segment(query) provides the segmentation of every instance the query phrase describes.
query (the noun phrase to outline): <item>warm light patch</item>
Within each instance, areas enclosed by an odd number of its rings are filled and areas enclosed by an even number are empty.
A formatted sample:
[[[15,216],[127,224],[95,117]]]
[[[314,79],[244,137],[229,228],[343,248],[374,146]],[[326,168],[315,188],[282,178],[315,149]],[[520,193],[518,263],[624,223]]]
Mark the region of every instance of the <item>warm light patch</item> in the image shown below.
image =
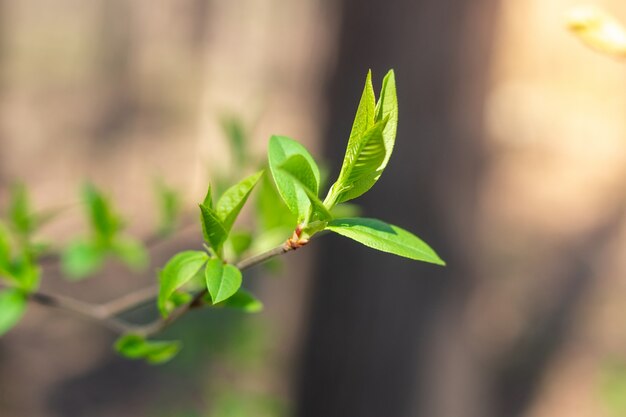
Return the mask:
[[[626,58],[626,31],[622,25],[613,16],[597,7],[593,6],[579,6],[570,11],[567,18],[567,27],[582,41],[591,48],[600,52],[621,58]]]

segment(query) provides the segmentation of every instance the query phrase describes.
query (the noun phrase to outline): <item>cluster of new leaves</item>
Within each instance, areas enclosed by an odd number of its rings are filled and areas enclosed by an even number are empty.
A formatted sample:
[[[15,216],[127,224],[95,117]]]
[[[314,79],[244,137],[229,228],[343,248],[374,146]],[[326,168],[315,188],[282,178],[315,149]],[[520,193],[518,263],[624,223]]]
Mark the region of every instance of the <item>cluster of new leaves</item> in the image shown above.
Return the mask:
[[[406,230],[379,220],[359,217],[337,218],[332,214],[337,205],[358,197],[368,191],[380,177],[389,160],[394,146],[398,117],[398,109],[394,74],[391,70],[384,78],[377,102],[369,72],[349,138],[344,160],[338,177],[323,202],[319,197],[321,182],[320,169],[311,154],[298,142],[283,136],[272,136],[269,141],[268,164],[277,192],[295,219],[292,225],[293,234],[285,244],[285,251],[303,246],[317,233],[327,230],[352,239],[372,248],[416,260],[442,265],[443,261],[426,243]],[[203,299],[210,305],[223,305],[234,299],[239,303],[254,302],[254,298],[241,289],[242,274],[234,262],[225,256],[224,246],[231,236],[232,227],[254,188],[265,174],[259,170],[222,193],[215,203],[210,186],[204,201],[199,205],[206,251],[186,251],[176,254],[161,271],[158,307],[162,315],[167,318],[175,309],[193,302],[193,291],[209,295]],[[265,203],[273,208],[281,207],[274,197]],[[130,335],[133,341],[137,343],[137,335]],[[135,353],[126,352],[127,356],[137,357]]]
[[[59,214],[63,210],[55,210],[38,213],[33,210],[25,185],[17,184],[12,187],[8,205],[0,222],[0,280],[5,288],[0,291],[0,337],[12,328],[22,316],[25,310],[29,296],[38,290],[41,278],[41,257],[57,258],[52,247],[39,241],[36,236],[42,226]],[[116,258],[135,270],[146,269],[148,261],[147,252],[142,243],[122,233],[124,223],[104,194],[90,183],[83,186],[82,195],[90,231],[90,235],[71,241],[60,253],[61,267],[65,277],[71,280],[83,279],[96,273],[103,265],[106,258]],[[159,183],[157,190],[158,201],[161,211],[160,235],[173,229],[179,213],[179,200],[176,192]]]
[[[270,137],[266,162],[255,161],[247,151],[247,131],[237,118],[224,118],[222,125],[231,145],[232,160],[236,173],[257,171],[229,187],[223,185],[235,175],[220,175],[199,206],[204,249],[177,252],[158,273],[158,292],[156,304],[160,317],[149,325],[140,326],[114,321],[112,328],[123,333],[114,346],[118,352],[131,359],[143,359],[150,363],[162,363],[172,358],[182,347],[179,341],[156,341],[149,338],[192,308],[206,306],[215,308],[228,307],[247,312],[256,312],[262,309],[262,303],[242,287],[242,269],[267,261],[275,256],[305,246],[316,233],[328,231],[350,238],[369,247],[415,260],[444,265],[443,261],[426,243],[406,230],[376,219],[355,217],[356,210],[349,202],[365,193],[377,182],[389,161],[394,145],[398,120],[398,109],[394,74],[392,70],[384,77],[378,100],[375,95],[369,72],[349,137],[344,159],[338,176],[322,201],[319,193],[324,188],[324,178],[317,163],[304,146],[285,136]],[[0,276],[8,287],[0,293],[0,336],[12,327],[23,314],[28,298],[37,291],[41,275],[38,259],[45,247],[33,242],[33,233],[50,216],[32,213],[24,188],[15,187],[10,201],[6,225],[0,222]],[[132,269],[139,270],[148,266],[148,254],[143,244],[124,233],[124,222],[108,198],[91,184],[83,186],[82,195],[89,226],[89,233],[72,241],[61,253],[61,269],[69,279],[76,280],[91,276],[110,258],[118,259]],[[175,230],[181,207],[177,192],[157,182],[161,220],[157,235],[163,236]],[[255,229],[234,225],[255,188],[259,188],[253,213]],[[97,312],[91,318],[103,319]]]
[[[334,218],[332,211],[336,205],[356,198],[368,191],[380,177],[390,158],[395,140],[398,118],[398,109],[394,74],[391,70],[384,78],[378,101],[376,101],[371,79],[371,71],[367,76],[365,87],[357,110],[340,173],[323,202],[319,198],[319,169],[309,152],[301,145],[289,138],[278,136],[271,137],[269,147],[269,165],[279,193],[291,211],[297,216],[298,224],[296,230],[297,240],[292,244],[299,245],[306,244],[313,235],[323,230],[328,230],[352,239],[372,248],[416,260],[443,265],[444,263],[430,247],[416,236],[396,226],[374,219],[354,217],[350,218]]]
[[[39,214],[33,212],[24,186],[20,185],[15,185],[12,190],[5,218],[6,222],[0,221],[0,275],[11,287],[0,291],[0,336],[7,332],[20,320],[26,309],[28,295],[39,288],[41,270],[37,262],[38,255],[45,249],[45,245],[33,242],[33,235],[37,229],[49,219],[51,213]]]
[[[92,275],[100,269],[108,257],[116,257],[133,269],[140,270],[144,269],[148,263],[148,255],[141,242],[123,234],[124,223],[120,216],[116,213],[110,201],[97,189],[91,184],[86,184],[83,188],[82,196],[91,231],[89,235],[75,240],[67,247],[62,256],[62,264],[63,270],[68,277],[76,280],[85,278]]]
[[[261,171],[252,175],[225,191],[218,201],[214,205],[210,187],[203,202],[199,205],[201,214],[202,229],[205,241],[209,246],[209,251],[186,251],[176,254],[167,264],[160,274],[160,289],[158,299],[158,306],[162,316],[167,317],[174,308],[191,300],[191,294],[176,291],[199,275],[201,280],[205,282],[212,304],[218,304],[230,298],[239,291],[242,280],[241,271],[235,266],[226,262],[224,255],[224,245],[229,237],[234,223],[254,187],[258,182],[263,172]]]

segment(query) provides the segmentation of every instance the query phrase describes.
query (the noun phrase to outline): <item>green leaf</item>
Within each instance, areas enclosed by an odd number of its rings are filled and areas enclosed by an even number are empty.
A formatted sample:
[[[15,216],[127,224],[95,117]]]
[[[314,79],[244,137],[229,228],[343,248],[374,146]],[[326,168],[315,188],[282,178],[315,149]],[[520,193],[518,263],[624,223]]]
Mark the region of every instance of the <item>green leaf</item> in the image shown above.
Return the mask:
[[[53,245],[49,242],[45,241],[39,241],[37,242],[31,242],[26,245],[25,251],[33,257],[34,260],[38,258],[46,253],[50,253]]]
[[[331,209],[335,204],[356,198],[369,190],[379,178],[387,164],[393,149],[396,134],[398,113],[394,73],[390,70],[384,79],[379,102],[374,109],[374,101],[373,90],[371,86],[371,74],[367,76],[366,85],[350,136],[341,170],[338,178],[331,188],[325,200],[325,204]]]
[[[203,205],[212,209],[213,207],[212,188],[211,184],[209,184],[207,192],[203,200],[202,206]]]
[[[160,273],[160,285],[157,303],[159,310],[164,317],[167,317],[171,311],[175,307],[171,301],[171,298],[174,292],[194,277],[198,271],[202,268],[209,258],[207,253],[202,251],[185,251],[177,254],[171,258]]]
[[[256,313],[262,311],[263,305],[261,301],[256,298],[250,293],[244,289],[240,288],[236,293],[224,301],[219,304],[219,306],[240,310],[249,313]]]
[[[284,229],[288,232],[296,226],[297,220],[293,213],[290,211],[281,198],[270,176],[264,175],[261,180],[260,188],[257,194],[256,207],[256,214],[258,218],[258,222],[262,231],[267,232],[276,229]]]
[[[286,159],[278,168],[287,172],[299,182],[303,186],[317,195],[319,191],[319,174],[317,177],[312,166],[308,162],[304,156],[300,154],[295,154]]]
[[[12,285],[17,287],[27,293],[37,288],[39,284],[41,273],[41,268],[36,264],[34,254],[35,246],[31,244],[21,248],[18,253],[12,253],[11,241],[9,233],[4,224],[0,222],[0,277],[4,277]]]
[[[9,234],[6,228],[2,222],[0,222],[0,275],[3,275],[2,271],[8,269],[11,258],[11,246]]]
[[[175,230],[181,210],[181,201],[179,193],[174,189],[169,187],[161,180],[157,180],[155,184],[155,189],[160,215],[160,223],[158,229],[160,234],[167,235],[171,233]]]
[[[240,270],[234,266],[229,264],[225,264],[219,259],[212,259],[207,262],[205,273],[207,288],[214,304],[224,301],[235,294],[240,287],[242,282],[242,275]]]
[[[28,253],[21,253],[9,266],[8,273],[16,285],[23,291],[27,293],[34,291],[39,285],[41,274],[41,268]]]
[[[355,204],[349,203],[345,203],[334,206],[331,212],[333,217],[334,218],[340,218],[357,217],[361,215],[362,211],[361,207]]]
[[[16,232],[23,236],[27,236],[33,232],[35,228],[35,218],[31,212],[30,204],[26,188],[23,184],[14,184],[11,190],[11,195],[9,204],[8,215],[11,224]]]
[[[220,219],[227,233],[230,231],[236,219],[247,200],[251,192],[257,183],[264,171],[260,171],[241,181],[237,184],[231,187],[224,192],[218,201],[216,205],[215,211]]]
[[[304,147],[292,139],[281,136],[271,136],[268,151],[268,159],[271,172],[280,195],[290,211],[296,215],[298,223],[304,220],[310,215],[311,202],[304,188],[296,183],[296,178],[301,180],[313,193],[317,194],[319,188],[320,178],[319,168],[310,154]],[[301,156],[288,162],[288,160],[297,155]]]
[[[244,167],[248,158],[246,150],[247,136],[242,120],[240,118],[231,115],[222,118],[221,123],[222,129],[229,141],[231,151],[236,166],[240,168]]]
[[[0,292],[0,336],[2,336],[17,324],[25,312],[27,301],[25,294],[18,290],[11,289]]]
[[[251,234],[247,232],[237,232],[235,233],[231,233],[229,237],[230,245],[235,256],[238,257],[247,251],[251,246],[253,238]]]
[[[308,220],[328,220],[333,217],[317,195],[317,184],[315,177],[306,160],[300,155],[295,155],[286,160],[278,169],[292,178],[295,186],[303,191],[309,200],[310,204],[310,215],[307,215]]]
[[[99,270],[102,266],[107,252],[101,247],[93,242],[82,240],[77,240],[72,242],[65,249],[62,254],[61,260],[62,272],[69,278],[75,280],[79,280],[93,274]]]
[[[228,236],[228,232],[216,212],[208,206],[200,204],[202,228],[205,241],[208,242],[218,256],[221,252],[222,246]]]
[[[393,70],[389,70],[383,80],[380,96],[376,108],[376,122],[388,119],[388,121],[383,132],[383,136],[385,144],[386,154],[384,159],[379,169],[382,171],[386,166],[392,153],[394,147],[397,129],[398,119],[398,107],[396,90],[395,75]]]
[[[379,167],[385,157],[385,144],[383,138],[383,131],[387,122],[387,118],[385,120],[378,122],[361,137],[359,141],[355,142],[352,147],[349,143],[343,165],[338,179],[330,191],[337,195],[335,202],[340,203],[353,199],[368,191],[381,175],[382,171]]]
[[[173,293],[172,294],[167,302],[171,303],[170,306],[174,309],[186,304],[192,301],[193,295],[187,292],[182,292],[178,291]],[[185,289],[188,285],[183,286]],[[203,286],[204,284],[204,278],[203,280]]]
[[[123,227],[121,219],[113,210],[111,204],[103,194],[91,184],[86,184],[83,189],[83,198],[87,207],[91,227],[95,238],[104,244],[108,244]]]
[[[303,189],[309,200],[311,204],[311,208],[309,222],[319,220],[326,221],[332,219],[332,215],[330,212],[316,194],[315,194],[309,189],[303,186]]]
[[[374,93],[371,76],[371,69],[367,75],[364,89],[357,110],[349,138],[348,143],[348,148],[355,147],[355,143],[359,142],[365,134],[375,123],[376,111],[375,95]]]
[[[141,242],[128,237],[118,237],[113,242],[112,247],[113,253],[119,257],[126,265],[135,270],[140,271],[146,268],[149,262],[149,256],[147,250]]]
[[[152,364],[162,364],[172,359],[180,350],[182,346],[181,342],[177,341],[152,341],[146,340],[141,336],[132,334],[128,334],[119,338],[114,345],[115,350],[124,357],[131,359],[143,359]]]
[[[357,241],[371,248],[412,259],[442,265],[446,263],[424,242],[416,236],[401,228],[375,219],[363,218],[345,218],[331,221],[328,225],[327,229]]]
[[[250,253],[261,253],[269,250],[286,241],[289,236],[290,238],[294,231],[293,225],[289,228],[285,228],[281,227],[272,229],[261,233],[255,236],[250,249]]]

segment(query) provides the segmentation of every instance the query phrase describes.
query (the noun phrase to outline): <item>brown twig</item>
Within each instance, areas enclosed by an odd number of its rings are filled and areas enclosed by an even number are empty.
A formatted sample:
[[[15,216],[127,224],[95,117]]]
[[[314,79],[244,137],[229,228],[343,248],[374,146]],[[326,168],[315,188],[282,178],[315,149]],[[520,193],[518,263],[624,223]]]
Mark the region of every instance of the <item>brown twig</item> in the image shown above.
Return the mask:
[[[100,323],[111,330],[118,333],[134,333],[147,337],[158,333],[183,316],[200,303],[207,292],[206,289],[197,293],[190,302],[182,306],[166,318],[160,318],[145,325],[136,325],[127,323],[118,319],[117,316],[122,313],[138,307],[155,298],[158,293],[158,287],[152,286],[128,294],[103,304],[97,305],[84,302],[60,295],[51,294],[39,291],[29,294],[30,300],[44,306],[61,309]],[[282,245],[257,255],[244,259],[235,265],[241,270],[247,269],[295,249],[294,243],[290,240]]]
[[[101,306],[85,303],[65,296],[48,294],[40,291],[29,294],[30,300],[44,306],[61,309],[100,323],[106,327],[116,332],[123,333],[132,331],[133,327],[107,314],[106,310]]]
[[[188,312],[196,305],[201,302],[202,298],[207,294],[207,290],[205,289],[196,294],[191,301],[176,310],[166,318],[156,320],[144,326],[137,326],[132,332],[148,337],[160,332],[183,316]],[[270,250],[243,260],[236,264],[237,268],[243,271],[244,270],[264,262],[275,257],[296,249],[290,244],[290,240],[282,245],[274,248]]]

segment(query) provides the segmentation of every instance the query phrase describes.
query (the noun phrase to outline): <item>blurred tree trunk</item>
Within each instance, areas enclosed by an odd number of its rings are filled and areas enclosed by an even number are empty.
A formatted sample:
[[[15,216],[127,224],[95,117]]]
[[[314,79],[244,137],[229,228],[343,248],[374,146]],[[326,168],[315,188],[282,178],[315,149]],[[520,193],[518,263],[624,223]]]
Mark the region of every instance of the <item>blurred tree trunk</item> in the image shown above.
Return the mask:
[[[482,138],[483,103],[486,88],[491,38],[497,0],[397,0],[383,1],[344,0],[337,67],[328,89],[330,108],[327,151],[337,174],[367,68],[371,67],[378,84],[387,69],[395,67],[400,109],[398,138],[390,166],[372,192],[358,201],[363,207],[365,216],[385,219],[415,232],[432,245],[449,264],[446,268],[417,263],[369,250],[353,242],[338,238],[329,238],[321,245],[312,301],[311,323],[303,359],[297,416],[302,417],[320,417],[479,416],[484,410],[480,410],[480,381],[474,381],[469,359],[448,369],[432,369],[431,364],[445,363],[446,354],[458,358],[463,349],[451,350],[455,343],[454,329],[474,279],[473,256],[477,237],[473,227],[477,196],[485,154]]]

